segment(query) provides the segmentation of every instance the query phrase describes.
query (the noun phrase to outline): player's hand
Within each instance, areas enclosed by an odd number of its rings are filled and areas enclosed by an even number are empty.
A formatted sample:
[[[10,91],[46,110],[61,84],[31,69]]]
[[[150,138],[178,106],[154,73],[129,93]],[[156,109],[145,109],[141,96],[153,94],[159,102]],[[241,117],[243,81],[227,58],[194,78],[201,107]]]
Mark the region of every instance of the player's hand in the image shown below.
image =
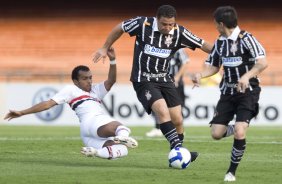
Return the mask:
[[[237,88],[237,92],[244,93],[245,93],[246,89],[250,87],[249,80],[249,78],[244,75],[238,80]]]
[[[104,62],[106,58],[107,54],[107,49],[103,48],[101,48],[95,52],[92,60],[93,60],[94,63],[96,63],[100,60],[102,59],[103,61]]]
[[[174,78],[174,83],[177,88],[179,85],[180,77],[176,76]]]
[[[112,47],[110,47],[107,52],[107,56],[109,57],[110,61],[115,60],[116,57],[114,48]]]
[[[23,115],[21,111],[10,110],[10,112],[6,114],[6,117],[5,115],[4,120],[6,120],[10,121],[11,119],[19,117]]]
[[[200,81],[202,77],[201,73],[196,73],[191,75],[191,79],[194,85],[192,88],[193,89],[195,87],[199,87],[200,85]]]

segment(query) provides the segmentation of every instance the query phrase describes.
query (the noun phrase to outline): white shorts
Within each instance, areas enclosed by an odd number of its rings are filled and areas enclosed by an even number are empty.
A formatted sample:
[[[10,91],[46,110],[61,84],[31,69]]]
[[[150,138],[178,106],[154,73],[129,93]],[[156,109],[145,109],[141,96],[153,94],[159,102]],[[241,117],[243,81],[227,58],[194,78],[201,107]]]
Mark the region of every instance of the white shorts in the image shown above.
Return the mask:
[[[99,149],[103,147],[104,143],[108,140],[113,140],[113,137],[105,138],[99,137],[97,132],[99,127],[100,127],[113,121],[117,121],[108,115],[99,115],[91,118],[84,122],[81,122],[80,127],[80,134],[83,142],[85,146],[89,147],[93,147],[97,149]]]

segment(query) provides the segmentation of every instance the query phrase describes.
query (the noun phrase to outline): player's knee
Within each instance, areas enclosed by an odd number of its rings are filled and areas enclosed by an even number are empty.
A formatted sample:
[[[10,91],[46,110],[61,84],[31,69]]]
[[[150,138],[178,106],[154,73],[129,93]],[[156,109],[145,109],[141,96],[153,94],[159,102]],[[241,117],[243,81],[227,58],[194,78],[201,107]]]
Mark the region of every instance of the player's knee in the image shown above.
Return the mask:
[[[222,133],[218,132],[214,132],[214,130],[211,134],[211,137],[215,140],[220,140],[222,137]]]
[[[162,122],[170,120],[171,118],[168,111],[164,110],[159,110],[161,111],[155,112],[155,113],[160,121]]]
[[[235,139],[243,139],[247,136],[246,135],[245,131],[241,130],[235,130],[234,135]]]
[[[182,126],[183,124],[183,118],[182,117],[178,117],[176,118],[172,118],[172,120],[175,126]]]

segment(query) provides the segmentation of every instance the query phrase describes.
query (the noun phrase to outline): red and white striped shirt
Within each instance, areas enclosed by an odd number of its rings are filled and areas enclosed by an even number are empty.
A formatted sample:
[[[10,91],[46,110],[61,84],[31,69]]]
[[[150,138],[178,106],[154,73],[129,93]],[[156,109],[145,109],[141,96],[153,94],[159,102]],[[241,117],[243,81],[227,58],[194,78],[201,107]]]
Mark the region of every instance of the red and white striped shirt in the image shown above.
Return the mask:
[[[76,112],[76,114],[81,122],[82,122],[94,116],[96,116],[102,114],[106,114],[102,106],[102,100],[104,96],[109,92],[105,89],[104,82],[95,85],[93,84],[90,92],[83,91],[83,90],[74,85],[69,85],[64,88],[52,97],[53,100],[58,104],[68,103],[72,109]]]

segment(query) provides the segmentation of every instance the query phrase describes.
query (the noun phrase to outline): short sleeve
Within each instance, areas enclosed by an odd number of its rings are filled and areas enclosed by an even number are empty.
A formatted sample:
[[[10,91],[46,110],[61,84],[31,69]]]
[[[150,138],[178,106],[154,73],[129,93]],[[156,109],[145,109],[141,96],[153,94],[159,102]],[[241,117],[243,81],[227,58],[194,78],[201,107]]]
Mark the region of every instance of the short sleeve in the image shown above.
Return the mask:
[[[245,44],[247,51],[248,49],[253,58],[261,58],[266,56],[265,50],[262,46],[256,39],[256,38],[249,33],[247,33],[243,38],[243,42],[245,43],[244,46]]]
[[[131,36],[136,36],[140,31],[141,33],[142,29],[141,31],[143,23],[144,22],[144,18],[140,17],[136,17],[128,20],[126,20],[122,22],[122,27],[123,31],[127,33]]]
[[[58,104],[68,103],[71,99],[71,94],[72,88],[71,86],[67,86],[65,87],[57,93],[51,98],[53,100]]]
[[[189,49],[195,50],[197,48],[201,48],[204,42],[204,40],[195,35],[191,32],[185,28],[183,26],[182,28],[183,30],[181,34],[181,46],[184,47],[191,48]]]
[[[100,82],[102,83],[94,84],[92,86],[92,90],[97,96],[101,101],[108,92],[105,87],[104,82]]]

